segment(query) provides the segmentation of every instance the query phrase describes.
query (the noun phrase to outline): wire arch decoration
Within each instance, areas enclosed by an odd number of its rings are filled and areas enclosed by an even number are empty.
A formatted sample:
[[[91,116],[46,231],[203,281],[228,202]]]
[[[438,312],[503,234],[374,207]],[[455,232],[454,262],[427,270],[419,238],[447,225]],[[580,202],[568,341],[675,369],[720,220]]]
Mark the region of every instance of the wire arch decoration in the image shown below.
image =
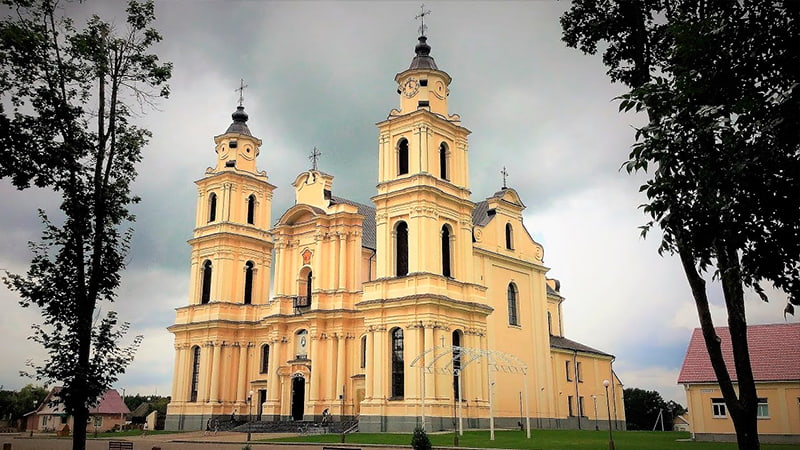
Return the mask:
[[[476,361],[485,360],[489,371],[490,440],[495,440],[494,425],[494,418],[492,394],[495,383],[492,374],[498,372],[522,375],[524,387],[526,426],[527,439],[531,439],[527,384],[528,365],[515,355],[497,350],[479,349],[467,347],[449,345],[440,345],[425,350],[417,355],[410,363],[410,367],[420,367],[422,374],[422,427],[425,428],[425,383],[424,378],[425,374],[445,374],[460,375],[466,367]],[[463,434],[461,402],[458,402],[459,416],[459,434]],[[453,367],[457,358],[460,363],[458,368]],[[461,382],[459,376],[459,399],[461,396]]]

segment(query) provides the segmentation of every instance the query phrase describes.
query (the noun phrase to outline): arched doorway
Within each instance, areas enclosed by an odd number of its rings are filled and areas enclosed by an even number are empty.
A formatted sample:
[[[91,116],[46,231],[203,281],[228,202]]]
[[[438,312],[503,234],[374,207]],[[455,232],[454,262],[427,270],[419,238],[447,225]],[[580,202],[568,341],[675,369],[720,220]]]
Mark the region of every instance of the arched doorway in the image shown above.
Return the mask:
[[[305,386],[305,379],[302,377],[294,377],[292,380],[292,417],[295,421],[299,421],[303,420],[304,412]]]

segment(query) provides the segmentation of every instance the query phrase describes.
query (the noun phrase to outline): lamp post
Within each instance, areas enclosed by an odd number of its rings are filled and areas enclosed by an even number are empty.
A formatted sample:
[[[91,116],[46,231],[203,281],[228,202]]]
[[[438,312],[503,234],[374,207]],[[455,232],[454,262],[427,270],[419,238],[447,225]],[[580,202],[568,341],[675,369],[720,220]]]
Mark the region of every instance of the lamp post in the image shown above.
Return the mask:
[[[615,450],[615,447],[613,439],[611,424],[611,419],[610,406],[608,392],[608,388],[610,384],[609,380],[605,379],[603,383],[606,393],[606,399],[608,415],[609,439],[609,450]]]
[[[596,431],[599,431],[598,421],[597,406],[597,396],[593,394],[592,397],[594,403],[595,421],[595,425]]]
[[[252,421],[251,417],[252,413],[252,398],[254,393],[251,389],[248,394],[247,400],[248,406],[248,422],[247,441],[249,442],[251,439],[251,427]]]

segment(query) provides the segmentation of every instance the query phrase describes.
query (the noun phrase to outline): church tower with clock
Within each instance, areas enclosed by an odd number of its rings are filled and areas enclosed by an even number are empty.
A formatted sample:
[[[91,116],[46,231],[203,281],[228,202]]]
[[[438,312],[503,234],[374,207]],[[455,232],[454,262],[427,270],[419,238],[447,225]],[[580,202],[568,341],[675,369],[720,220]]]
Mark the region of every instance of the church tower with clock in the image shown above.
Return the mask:
[[[463,428],[514,427],[522,420],[520,406],[524,402],[526,422],[542,428],[580,428],[587,419],[625,426],[622,386],[612,369],[614,356],[565,338],[560,282],[547,278],[543,247],[532,239],[523,221],[524,204],[516,190],[506,185],[482,201],[474,202],[470,193],[468,131],[459,115],[447,111],[452,78],[435,63],[426,35],[418,38],[410,66],[394,76],[400,105],[378,124],[378,184],[370,206],[335,194],[333,175],[318,169],[314,150],[312,167],[296,176],[292,186],[296,202],[272,224],[270,210],[274,188],[255,164],[262,142],[251,134],[241,102],[226,132],[214,138],[214,164],[199,181],[196,226],[192,240],[191,277],[188,304],[177,309],[176,323],[168,329],[175,335],[175,372],[166,428],[177,430],[202,429],[209,420],[243,424],[251,411],[254,424],[241,425],[252,431],[278,429],[299,422],[329,422],[329,415],[342,419],[338,427],[357,426],[361,432],[411,431],[420,423],[430,431],[452,429],[456,409]],[[586,408],[585,399],[608,393],[612,396],[613,416]],[[611,380],[606,392],[603,380]]]

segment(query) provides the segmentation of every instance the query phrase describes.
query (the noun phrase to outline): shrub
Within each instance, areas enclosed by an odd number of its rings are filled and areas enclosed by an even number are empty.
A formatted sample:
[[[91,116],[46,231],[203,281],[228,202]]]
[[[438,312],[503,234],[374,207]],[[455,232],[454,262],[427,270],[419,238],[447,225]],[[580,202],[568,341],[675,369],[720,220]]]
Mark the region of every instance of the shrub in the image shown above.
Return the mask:
[[[411,442],[411,446],[412,446],[414,450],[431,450],[432,448],[431,442],[425,431],[421,426],[417,426],[414,430]]]

